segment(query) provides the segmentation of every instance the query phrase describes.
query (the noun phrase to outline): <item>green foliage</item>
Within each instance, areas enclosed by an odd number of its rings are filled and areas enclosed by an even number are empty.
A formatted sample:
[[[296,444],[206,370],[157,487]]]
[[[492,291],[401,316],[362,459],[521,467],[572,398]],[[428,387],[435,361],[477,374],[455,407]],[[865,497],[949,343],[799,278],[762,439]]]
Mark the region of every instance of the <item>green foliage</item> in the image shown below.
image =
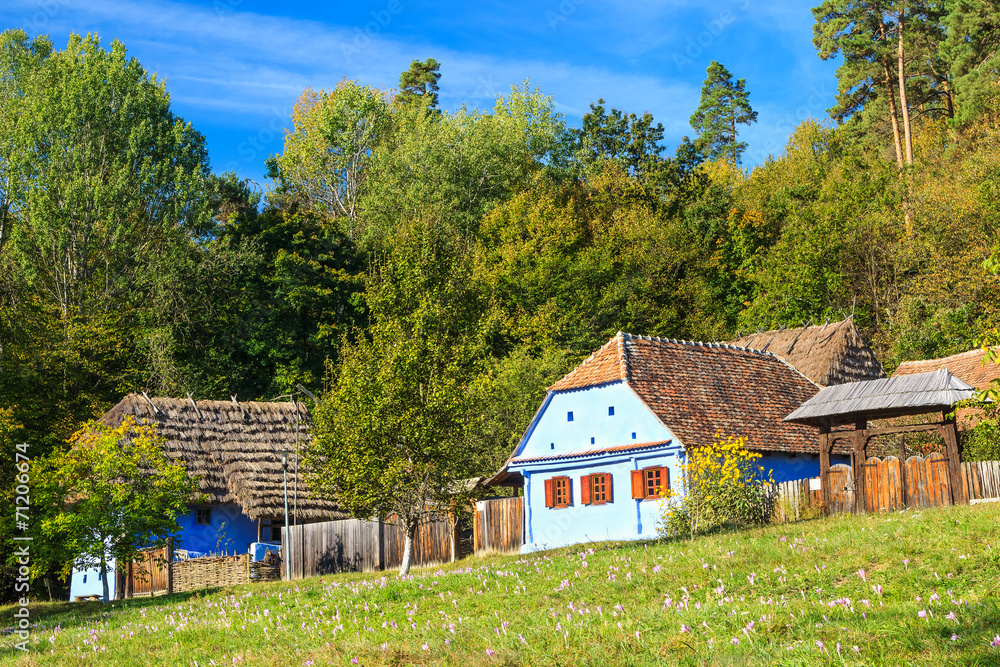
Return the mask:
[[[986,113],[995,114],[1000,93],[994,74],[1000,62],[998,52],[1000,44],[1000,5],[993,0],[958,0],[947,4],[949,10],[942,23],[947,30],[947,37],[940,47],[942,55],[948,65],[955,90],[956,101],[955,124],[959,126],[967,126]]]
[[[709,159],[727,158],[732,164],[739,164],[748,144],[738,141],[738,132],[737,125],[749,125],[756,122],[758,113],[751,108],[748,98],[749,94],[745,89],[745,79],[739,79],[734,82],[731,73],[720,63],[713,60],[707,69],[707,75],[703,83],[699,107],[690,118],[690,123],[699,136],[699,145]]]
[[[412,60],[409,70],[400,73],[399,91],[396,98],[397,103],[404,104],[418,103],[429,109],[436,109],[438,104],[438,95],[440,75],[440,65],[434,58],[430,58],[425,61]]]
[[[365,296],[374,320],[368,335],[342,347],[340,361],[333,370],[333,386],[316,408],[315,437],[306,460],[311,488],[329,494],[344,509],[360,519],[395,514],[406,532],[407,540],[401,575],[409,569],[413,536],[420,523],[446,509],[456,482],[471,476],[482,461],[467,432],[471,402],[468,386],[478,371],[483,354],[477,327],[480,309],[469,279],[470,268],[448,227],[431,222],[414,221],[395,239],[399,247],[378,270]]]
[[[133,561],[140,549],[163,544],[167,538],[180,530],[176,519],[185,512],[188,503],[198,501],[199,480],[190,476],[183,464],[174,461],[161,450],[162,438],[156,435],[155,426],[136,425],[130,417],[114,430],[92,422],[72,437],[70,451],[55,457],[47,473],[35,480],[36,494],[46,501],[42,505],[52,513],[41,521],[35,547],[55,552],[60,557],[49,560],[79,567],[100,566],[106,603],[108,598],[107,557],[123,562]],[[73,561],[65,560],[66,555],[74,555]]]
[[[282,154],[267,160],[269,176],[278,180],[274,196],[278,201],[298,202],[324,215],[348,218],[347,231],[353,234],[358,205],[369,171],[373,151],[386,140],[390,130],[389,104],[383,91],[344,79],[334,90],[317,93],[310,89],[305,90],[297,101],[292,113],[293,131],[286,135]]]
[[[681,465],[682,478],[680,494],[667,487],[661,491],[662,501],[661,518],[658,528],[659,534],[669,537],[691,537],[726,525],[738,527],[768,524],[773,514],[773,496],[767,484],[773,484],[771,473],[756,463],[761,454],[746,449],[746,438],[723,437],[717,434],[715,443],[707,446],[688,449]]]

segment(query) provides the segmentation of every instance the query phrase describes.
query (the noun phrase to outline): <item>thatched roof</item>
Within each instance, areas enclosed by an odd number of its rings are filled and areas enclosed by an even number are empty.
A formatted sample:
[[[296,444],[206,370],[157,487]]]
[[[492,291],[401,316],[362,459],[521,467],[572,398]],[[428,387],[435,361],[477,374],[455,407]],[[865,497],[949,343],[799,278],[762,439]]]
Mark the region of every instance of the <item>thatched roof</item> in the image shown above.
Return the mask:
[[[284,516],[283,474],[280,459],[274,450],[302,448],[311,436],[311,416],[302,403],[273,402],[194,401],[185,399],[155,397],[148,399],[142,394],[129,394],[100,419],[103,424],[116,427],[128,416],[134,417],[137,423],[157,424],[157,433],[167,439],[163,449],[172,459],[184,461],[190,472],[202,476],[201,489],[211,503],[238,503],[249,518],[279,518]],[[330,501],[314,497],[308,490],[300,473],[298,484],[298,520],[328,520],[346,518]],[[289,466],[289,505],[292,510],[293,474]]]
[[[851,318],[841,321],[822,325],[762,332],[734,339],[730,344],[772,353],[788,363],[814,382],[822,386],[877,379],[885,377],[882,367]]]

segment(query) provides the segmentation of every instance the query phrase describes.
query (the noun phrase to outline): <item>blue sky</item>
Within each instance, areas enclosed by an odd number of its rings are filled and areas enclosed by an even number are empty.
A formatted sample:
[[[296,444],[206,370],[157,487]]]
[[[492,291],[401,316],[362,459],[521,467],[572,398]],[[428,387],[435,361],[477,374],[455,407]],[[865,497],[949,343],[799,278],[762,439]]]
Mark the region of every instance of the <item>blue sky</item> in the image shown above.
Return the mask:
[[[5,0],[0,7],[0,27],[22,27],[31,34],[47,33],[61,49],[70,33],[97,32],[106,44],[118,37],[147,70],[166,78],[174,109],[207,137],[213,171],[232,170],[263,185],[263,159],[279,151],[294,101],[305,87],[330,88],[345,77],[381,87],[393,88],[412,59],[436,58],[441,64],[440,106],[490,108],[496,95],[527,79],[551,97],[571,125],[578,125],[589,104],[602,96],[608,104],[633,113],[651,112],[665,127],[668,153],[691,131],[688,119],[697,106],[707,65],[712,59],[722,62],[738,78],[745,78],[753,107],[759,112],[758,124],[740,131],[750,147],[744,161],[750,166],[780,152],[793,126],[807,118],[826,119],[836,91],[835,64],[819,61],[811,43],[811,2],[744,0],[680,0],[673,2],[602,0],[551,0],[454,3],[393,0],[318,3],[227,0],[188,2],[170,0]]]

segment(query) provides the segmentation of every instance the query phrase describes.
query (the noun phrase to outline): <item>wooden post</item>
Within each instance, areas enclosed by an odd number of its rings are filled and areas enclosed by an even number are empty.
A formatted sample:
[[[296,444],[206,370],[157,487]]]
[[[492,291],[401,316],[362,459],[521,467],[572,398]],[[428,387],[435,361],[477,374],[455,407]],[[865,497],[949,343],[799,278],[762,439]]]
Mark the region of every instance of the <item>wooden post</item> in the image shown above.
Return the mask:
[[[957,426],[954,418],[948,419],[943,412],[943,422],[942,431],[946,444],[952,501],[955,505],[968,503],[962,481],[961,464],[958,446]]]
[[[165,572],[166,578],[166,593],[169,595],[173,594],[174,590],[173,572],[174,564],[174,548],[172,538],[168,538],[166,542],[166,551],[165,555],[166,561],[166,568]]]
[[[855,514],[864,514],[867,509],[865,501],[866,482],[865,473],[867,437],[864,432],[867,426],[867,419],[859,418],[855,425],[855,431],[852,435],[852,440],[854,447],[853,472],[855,487],[854,510]]]
[[[904,507],[909,507],[910,502],[907,483],[906,472],[906,446],[905,448],[906,436],[905,432],[898,435],[899,451],[900,474],[901,496],[901,500]]]
[[[832,501],[832,490],[830,487],[830,465],[831,437],[829,431],[829,427],[824,425],[820,427],[820,462],[821,494],[822,510],[824,514],[829,515]]]
[[[378,566],[380,571],[385,570],[386,568],[385,539],[385,525],[383,520],[380,517],[377,522],[378,526],[377,532],[378,552]]]
[[[262,542],[262,532],[263,528],[262,523],[262,518],[259,517],[257,521],[257,542]]]

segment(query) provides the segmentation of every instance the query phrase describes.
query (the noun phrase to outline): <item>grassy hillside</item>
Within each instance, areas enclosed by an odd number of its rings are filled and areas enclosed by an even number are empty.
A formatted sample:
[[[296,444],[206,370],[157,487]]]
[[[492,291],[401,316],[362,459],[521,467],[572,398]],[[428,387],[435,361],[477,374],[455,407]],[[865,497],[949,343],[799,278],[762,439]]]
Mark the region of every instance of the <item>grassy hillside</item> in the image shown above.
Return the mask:
[[[521,557],[470,558],[453,566],[428,569],[400,581],[394,576],[353,575],[213,590],[164,598],[117,603],[105,609],[98,603],[33,605],[33,652],[15,657],[16,665],[147,664],[210,665],[425,665],[563,665],[714,664],[1000,665],[1000,559],[1000,503],[976,506],[858,517],[847,516],[702,538],[695,541],[589,545]],[[8,623],[12,612],[8,606],[1,613]],[[10,636],[2,638],[9,659]]]

